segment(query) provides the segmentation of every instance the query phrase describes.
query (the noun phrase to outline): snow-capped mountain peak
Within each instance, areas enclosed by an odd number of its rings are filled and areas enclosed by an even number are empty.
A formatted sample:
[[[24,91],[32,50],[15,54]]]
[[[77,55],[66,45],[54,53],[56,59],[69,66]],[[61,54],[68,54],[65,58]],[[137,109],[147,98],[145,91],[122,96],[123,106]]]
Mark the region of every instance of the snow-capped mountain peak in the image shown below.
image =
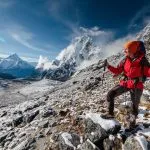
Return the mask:
[[[10,57],[4,58],[4,59],[0,61],[0,69],[6,69],[21,68],[25,68],[23,69],[29,68],[33,68],[30,64],[23,60],[16,54],[13,54],[9,56]]]
[[[20,60],[22,59],[15,53],[11,55],[7,58],[9,59]]]
[[[76,37],[68,47],[61,51],[61,53],[55,58],[60,61],[60,64],[67,62],[76,63],[77,66],[81,64],[83,60],[88,60],[90,59],[92,55],[95,51],[96,45],[95,47],[92,40],[89,36],[86,35],[79,37]]]
[[[16,54],[13,54],[9,56],[8,57],[1,60],[0,63],[0,72],[3,73],[9,74],[14,76],[15,77],[26,77],[31,75],[34,70],[34,67],[27,62],[23,60]]]
[[[74,38],[71,43],[69,43],[71,44],[61,51],[54,61],[50,62],[47,62],[47,59],[43,59],[42,60],[40,56],[39,62],[36,68],[40,68],[40,70],[42,66],[44,71],[48,70],[46,76],[49,78],[59,80],[65,80],[77,70],[81,66],[83,66],[84,62],[87,61],[91,63],[85,63],[88,64],[94,63],[90,61],[96,60],[96,58],[98,58],[97,60],[103,57],[102,56],[101,48],[95,45],[91,37],[87,35],[84,34],[84,35]],[[44,61],[46,60],[46,62]],[[49,69],[48,67],[49,65]]]

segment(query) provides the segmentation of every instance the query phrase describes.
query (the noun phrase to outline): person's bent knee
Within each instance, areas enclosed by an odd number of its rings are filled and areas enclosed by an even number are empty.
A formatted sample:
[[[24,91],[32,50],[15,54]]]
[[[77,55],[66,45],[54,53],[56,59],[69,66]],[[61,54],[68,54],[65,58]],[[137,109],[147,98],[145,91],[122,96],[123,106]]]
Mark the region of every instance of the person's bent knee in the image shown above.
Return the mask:
[[[116,92],[112,90],[110,90],[107,94],[107,100],[108,102],[113,101],[113,100],[115,96]]]

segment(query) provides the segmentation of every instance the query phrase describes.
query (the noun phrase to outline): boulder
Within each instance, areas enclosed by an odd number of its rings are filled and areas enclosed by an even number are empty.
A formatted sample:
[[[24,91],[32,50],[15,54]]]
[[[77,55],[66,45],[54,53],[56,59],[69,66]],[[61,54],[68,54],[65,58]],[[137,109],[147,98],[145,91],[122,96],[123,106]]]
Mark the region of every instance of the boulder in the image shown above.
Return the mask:
[[[117,137],[117,136],[110,135],[109,138],[104,139],[103,143],[104,149],[105,150],[111,150],[109,149],[118,150],[122,150],[122,146],[123,144],[122,139]]]
[[[9,133],[2,133],[0,136],[0,144],[5,140],[8,134]]]
[[[150,147],[148,147],[149,145],[149,143],[144,136],[135,136],[131,135],[133,136],[128,137],[124,144],[124,150],[148,150]]]
[[[21,143],[17,143],[17,144],[14,149],[15,150],[22,150],[33,149],[34,145],[33,144],[35,143],[35,139],[33,138],[29,138],[25,140],[24,139]]]
[[[77,134],[71,133],[72,134],[65,132],[61,134],[60,135],[58,140],[59,142],[59,146],[60,150],[75,150],[80,143],[80,138]]]
[[[100,140],[105,139],[108,135],[104,129],[100,126],[100,124],[94,122],[89,118],[85,120],[85,138],[88,139],[94,143]]]
[[[49,107],[45,107],[42,111],[41,113],[43,118],[49,117],[51,115],[55,115],[55,111],[51,108]]]
[[[77,150],[102,150],[100,149],[93,143],[88,139],[83,143],[84,144],[79,145]]]
[[[47,120],[42,121],[44,120],[42,120],[38,125],[38,127],[43,128],[47,128],[49,124],[49,121]]]
[[[23,121],[23,116],[19,116],[15,118],[14,118],[12,122],[12,126],[15,127],[16,127],[22,123]]]
[[[3,111],[0,115],[0,117],[6,116],[7,115],[7,111]]]
[[[90,120],[91,123],[87,124],[89,126],[85,127],[90,129],[92,124],[96,124],[102,128],[108,135],[111,134],[115,134],[120,130],[121,126],[121,125],[117,120],[113,119],[104,119],[99,115],[101,114],[93,113],[87,113],[85,117],[86,120],[84,121],[87,122],[90,118],[91,122]]]
[[[23,119],[24,123],[29,123],[39,114],[39,110],[36,110],[36,111],[26,114]]]

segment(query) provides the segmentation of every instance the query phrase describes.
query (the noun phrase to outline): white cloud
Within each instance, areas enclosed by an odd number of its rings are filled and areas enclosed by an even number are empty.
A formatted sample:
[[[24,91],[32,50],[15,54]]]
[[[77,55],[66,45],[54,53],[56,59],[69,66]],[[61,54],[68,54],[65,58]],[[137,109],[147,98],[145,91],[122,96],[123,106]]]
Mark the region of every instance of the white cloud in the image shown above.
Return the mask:
[[[136,36],[134,35],[128,35],[126,36],[118,39],[107,43],[107,44],[102,45],[101,50],[100,48],[101,55],[102,53],[101,57],[94,56],[93,59],[89,60],[87,60],[83,61],[77,69],[79,70],[89,66],[92,64],[97,63],[100,59],[104,59],[112,55],[116,55],[117,53],[122,51],[123,50],[123,46],[125,43],[126,42],[131,40],[135,40],[136,38]]]
[[[104,45],[113,40],[114,36],[115,33],[111,31],[107,30],[101,30],[98,26],[94,26],[96,27],[88,28],[80,27],[80,31],[79,33],[83,35],[86,35],[91,36],[94,41],[96,45],[102,47],[100,46]]]
[[[9,56],[8,54],[2,53],[0,51],[0,58],[5,58]]]
[[[16,41],[30,49],[37,51],[42,51],[40,52],[45,51],[47,52],[47,51],[32,45],[31,43],[30,45],[30,41],[31,41],[33,37],[32,34],[22,31],[18,33],[11,33],[12,39],[13,37]]]
[[[80,27],[81,32],[84,32],[82,33],[92,36],[96,36],[103,35],[107,32],[105,32],[101,30],[98,29],[100,28],[96,26],[90,29],[82,27]]]
[[[12,37],[12,39],[16,41],[26,47],[30,49],[31,50],[37,51],[42,53],[43,52],[45,53],[54,55],[54,52],[49,50],[51,49],[49,48],[53,49],[51,48],[54,47],[49,44],[48,43],[45,47],[42,43],[40,47],[38,46],[36,46],[34,39],[37,36],[32,33],[28,31],[22,26],[14,23],[13,25],[12,23],[10,27],[8,24],[5,30],[5,35],[7,32],[8,36]],[[40,46],[40,43],[39,44]]]
[[[38,62],[38,58],[33,57],[21,56],[20,58],[28,62]]]
[[[128,35],[122,38],[120,38],[109,43],[105,46],[103,47],[104,57],[106,57],[119,53],[117,52],[121,52],[123,49],[123,44],[124,46],[125,42],[132,40],[136,40],[136,34],[134,35]]]
[[[36,69],[40,69],[47,70],[50,68],[55,67],[52,65],[52,61],[51,63],[47,57],[42,57],[44,56],[40,55],[37,66],[36,65]]]

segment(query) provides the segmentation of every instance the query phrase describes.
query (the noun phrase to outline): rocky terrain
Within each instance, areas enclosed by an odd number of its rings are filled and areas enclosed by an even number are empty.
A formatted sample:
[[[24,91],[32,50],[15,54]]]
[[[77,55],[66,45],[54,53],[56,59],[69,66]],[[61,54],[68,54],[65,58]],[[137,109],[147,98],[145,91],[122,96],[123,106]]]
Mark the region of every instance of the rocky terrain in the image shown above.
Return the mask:
[[[78,72],[67,81],[63,83],[61,82],[56,82],[44,79],[44,80],[25,85],[16,90],[21,94],[27,94],[32,95],[24,102],[8,106],[6,107],[1,107],[0,114],[0,137],[1,149],[6,150],[20,150],[31,149],[46,150],[50,149],[55,150],[59,149],[62,150],[72,150],[77,149],[81,150],[110,149],[111,146],[115,149],[122,149],[122,145],[126,149],[131,149],[140,150],[144,147],[149,145],[150,120],[149,101],[149,82],[146,83],[146,89],[144,92],[141,102],[139,117],[137,120],[137,128],[129,132],[117,119],[107,120],[100,118],[100,113],[105,111],[105,98],[108,91],[116,82],[109,72],[105,71],[103,79],[103,68],[99,69],[102,63],[100,60],[99,64],[95,64],[85,69]],[[130,100],[127,94],[117,98],[115,102],[116,109],[115,110],[117,115],[119,104]],[[112,62],[120,59],[121,55],[111,56],[108,60]]]
[[[101,113],[105,112],[106,104],[106,94],[114,85],[118,84],[118,79],[112,77],[108,70],[104,71],[104,68],[101,68],[103,60],[100,61],[84,69],[78,71],[65,82],[55,81],[48,79],[44,79],[40,81],[32,82],[34,81],[26,82],[28,81],[21,82],[5,80],[1,80],[0,105],[1,106],[0,113],[0,149],[5,150],[112,150],[149,150],[150,148],[150,84],[149,80],[146,81],[139,109],[139,114],[136,122],[136,127],[131,130],[128,127],[131,118],[132,120],[131,109],[131,105],[129,93],[120,96],[115,99],[115,119],[109,119],[107,120],[100,117]],[[118,55],[114,55],[108,58],[108,61],[112,64],[116,65],[122,58],[122,54],[120,52]],[[144,37],[142,32],[139,38]],[[147,49],[148,54],[150,50]],[[149,43],[150,38],[147,42]]]

